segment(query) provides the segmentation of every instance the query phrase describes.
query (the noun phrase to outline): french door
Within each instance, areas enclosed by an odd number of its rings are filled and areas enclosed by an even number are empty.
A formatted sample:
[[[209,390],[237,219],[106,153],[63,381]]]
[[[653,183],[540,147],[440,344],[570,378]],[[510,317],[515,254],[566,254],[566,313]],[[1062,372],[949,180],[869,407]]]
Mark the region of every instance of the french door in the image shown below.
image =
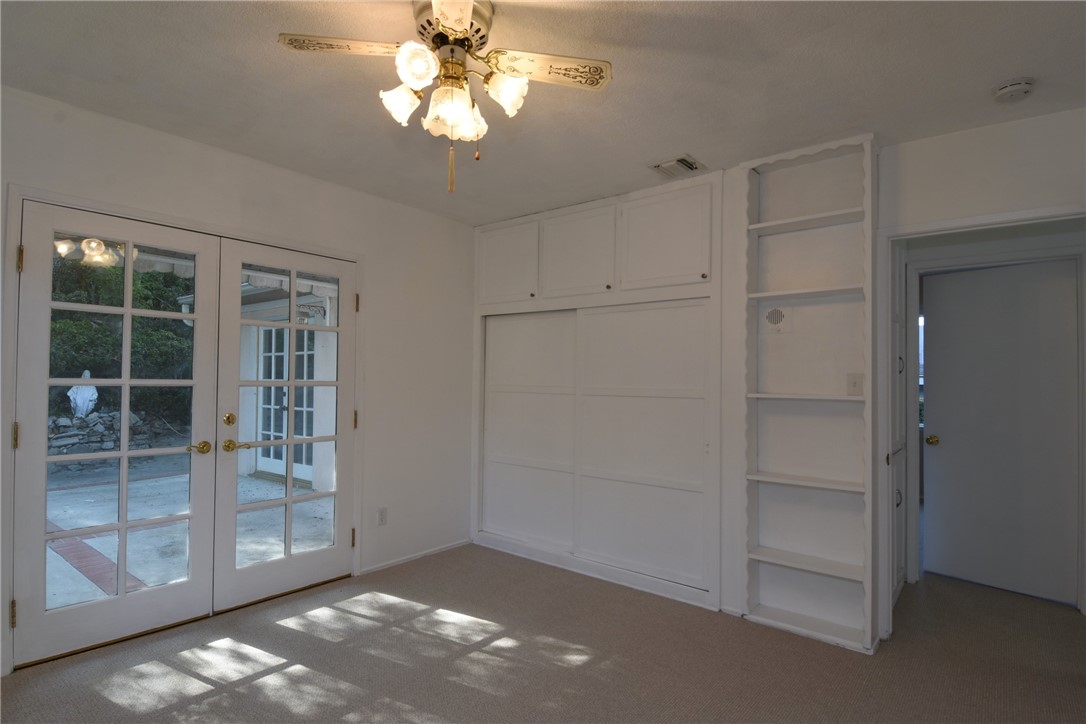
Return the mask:
[[[13,634],[16,665],[87,647],[342,575],[350,571],[349,494],[349,456],[337,454],[337,444],[346,431],[353,386],[353,325],[340,325],[340,299],[353,297],[353,276],[345,262],[35,202],[23,203],[24,270],[20,278],[16,406],[20,442],[15,453],[14,595],[19,616]],[[258,337],[269,329],[282,345],[282,354],[265,366]],[[259,468],[257,456],[278,456],[281,465],[273,471]],[[262,434],[276,415],[280,426],[275,436]]]

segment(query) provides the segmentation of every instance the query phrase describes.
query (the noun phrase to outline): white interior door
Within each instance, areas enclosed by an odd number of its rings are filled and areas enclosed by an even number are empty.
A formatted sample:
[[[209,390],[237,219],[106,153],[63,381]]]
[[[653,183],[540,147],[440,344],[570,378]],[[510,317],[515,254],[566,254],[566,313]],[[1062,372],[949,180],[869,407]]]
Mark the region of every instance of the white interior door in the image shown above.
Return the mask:
[[[925,396],[924,507],[924,567],[930,571],[1053,600],[1075,603],[1078,580],[1079,454],[1082,433],[1078,421],[1079,379],[1077,265],[1069,260],[1025,264],[928,276],[922,279],[925,326]]]
[[[214,609],[220,610],[346,574],[350,571],[351,456],[348,441],[353,434],[353,322],[355,293],[351,265],[342,261],[223,238],[221,258],[218,451]]]
[[[194,451],[194,443],[214,440],[218,238],[40,203],[25,202],[23,217],[24,270],[20,280],[16,416],[21,434],[15,456],[14,590],[18,615],[13,635],[15,664],[26,663],[210,612],[214,459],[209,445]]]

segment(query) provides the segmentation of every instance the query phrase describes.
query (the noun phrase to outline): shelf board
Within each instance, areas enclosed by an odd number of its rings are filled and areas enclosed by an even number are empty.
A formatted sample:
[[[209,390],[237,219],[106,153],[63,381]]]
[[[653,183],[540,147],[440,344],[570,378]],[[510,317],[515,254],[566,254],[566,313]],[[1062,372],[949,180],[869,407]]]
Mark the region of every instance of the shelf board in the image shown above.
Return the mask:
[[[822,619],[777,608],[758,605],[745,617],[752,621],[779,628],[795,633],[811,635],[821,640],[858,650],[867,650],[862,629],[847,626]]]
[[[759,546],[749,551],[748,557],[752,560],[852,581],[862,582],[864,577],[863,566],[805,554]]]
[[[859,481],[853,481],[830,479],[762,471],[756,471],[747,475],[748,480],[754,482],[762,482],[838,491],[850,493],[861,494],[865,492],[863,483]]]
[[[862,221],[865,215],[864,208],[860,206],[816,214],[773,221],[763,222],[749,225],[748,229],[759,236],[822,228],[837,225]]]
[[[790,393],[775,393],[756,392],[747,394],[747,399],[786,400],[861,403],[865,402],[864,396],[858,395],[825,395]]]
[[[797,299],[842,296],[864,296],[864,286],[842,286],[840,287],[823,287],[776,291],[756,292],[748,294],[748,299],[752,301],[762,301],[780,299]]]

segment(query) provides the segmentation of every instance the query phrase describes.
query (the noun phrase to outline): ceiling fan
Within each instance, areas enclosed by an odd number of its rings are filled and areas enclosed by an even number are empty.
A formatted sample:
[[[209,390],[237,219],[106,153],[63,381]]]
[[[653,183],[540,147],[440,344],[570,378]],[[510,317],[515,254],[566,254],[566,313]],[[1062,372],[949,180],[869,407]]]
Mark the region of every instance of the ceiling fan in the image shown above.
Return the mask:
[[[424,90],[438,80],[421,126],[435,136],[447,136],[450,140],[449,167],[449,192],[454,190],[454,160],[453,141],[479,141],[489,129],[471,93],[470,75],[480,79],[484,91],[513,118],[522,105],[531,80],[579,89],[600,90],[612,79],[611,65],[608,61],[495,48],[482,56],[492,25],[495,5],[489,0],[416,0],[413,7],[417,33],[422,42],[410,40],[401,43],[365,41],[289,33],[279,34],[279,41],[289,48],[304,51],[393,57],[401,85],[389,91],[380,91],[379,96],[386,109],[403,127],[421,103]],[[466,67],[469,59],[486,67],[485,73]]]

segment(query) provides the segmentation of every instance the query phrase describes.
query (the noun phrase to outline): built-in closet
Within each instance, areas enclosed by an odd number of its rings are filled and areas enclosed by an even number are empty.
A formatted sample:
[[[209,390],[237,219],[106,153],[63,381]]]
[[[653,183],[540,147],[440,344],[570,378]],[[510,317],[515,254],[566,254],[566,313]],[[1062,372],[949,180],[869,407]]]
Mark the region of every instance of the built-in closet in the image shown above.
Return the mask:
[[[873,569],[872,260],[874,152],[867,136],[772,157],[630,195],[477,229],[478,436],[473,537],[474,541],[730,613],[854,649],[873,649]]]
[[[659,189],[480,229],[478,237],[478,307],[482,351],[481,439],[475,537],[476,541],[713,608],[719,607],[719,286],[713,264],[718,263],[720,174],[712,174]]]

